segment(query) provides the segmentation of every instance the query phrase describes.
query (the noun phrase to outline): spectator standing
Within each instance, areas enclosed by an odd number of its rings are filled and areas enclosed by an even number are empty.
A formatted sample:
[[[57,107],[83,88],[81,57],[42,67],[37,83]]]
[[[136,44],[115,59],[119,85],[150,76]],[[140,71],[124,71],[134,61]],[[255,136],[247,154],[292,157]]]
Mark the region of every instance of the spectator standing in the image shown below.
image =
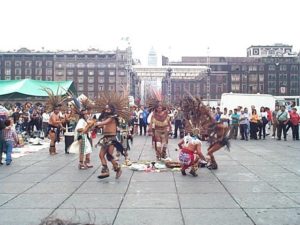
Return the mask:
[[[266,126],[268,123],[268,118],[267,120],[268,115],[267,112],[266,112],[264,107],[261,107],[260,109],[259,120],[260,118],[259,133],[259,139],[261,139],[263,135],[263,139],[265,139],[266,135]]]
[[[247,130],[249,121],[249,117],[248,113],[245,113],[244,110],[240,110],[241,114],[239,120],[240,128],[241,140],[245,140],[248,141],[248,132]]]
[[[228,128],[229,124],[229,117],[227,108],[224,108],[224,112],[221,114],[220,118],[220,122],[224,124],[223,125],[227,126]]]
[[[257,140],[257,134],[258,126],[259,118],[257,114],[255,107],[253,110],[252,108],[252,113],[250,117],[250,139],[254,139]]]
[[[285,141],[287,140],[286,137],[287,132],[286,130],[286,126],[289,120],[289,113],[285,110],[285,106],[282,105],[280,108],[280,111],[278,111],[277,116],[276,115],[278,122],[278,127],[277,136],[277,140],[281,140],[281,135],[283,132],[283,136]]]
[[[275,138],[275,135],[278,128],[278,125],[277,114],[279,110],[279,106],[277,105],[276,104],[275,109],[272,113],[272,121],[273,131],[272,138]]]
[[[174,119],[175,121],[174,138],[177,138],[178,129],[179,129],[179,133],[183,128],[183,121],[184,117],[183,113],[181,109],[181,107],[178,107],[177,111],[175,111]]]
[[[138,110],[139,126],[140,130],[140,134],[141,136],[143,132],[142,132],[144,129],[144,135],[146,135],[147,131],[147,120],[148,114],[147,110],[143,107],[145,106],[141,106],[139,112]]]
[[[14,143],[18,143],[18,140],[17,135],[15,131],[12,126],[13,124],[13,119],[7,119],[5,122],[5,126],[6,126],[3,130],[4,147],[6,154],[6,165],[10,165],[12,160],[11,156]],[[0,162],[2,165],[2,150],[0,153]]]
[[[290,121],[292,125],[292,132],[293,140],[299,140],[299,129],[300,117],[298,113],[297,114],[297,110],[296,108],[292,108],[292,111],[290,113]]]
[[[238,132],[239,122],[239,116],[237,112],[237,109],[234,109],[234,113],[231,116],[231,123],[230,136],[229,134],[230,138],[237,139]]]

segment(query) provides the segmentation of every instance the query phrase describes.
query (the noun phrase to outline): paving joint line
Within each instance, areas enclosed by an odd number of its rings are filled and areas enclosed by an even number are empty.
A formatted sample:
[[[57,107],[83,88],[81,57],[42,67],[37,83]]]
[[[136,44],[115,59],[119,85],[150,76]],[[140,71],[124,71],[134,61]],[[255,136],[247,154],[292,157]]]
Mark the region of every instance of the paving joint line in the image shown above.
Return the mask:
[[[48,175],[48,176],[37,182],[34,182],[34,184],[22,192],[18,194],[12,198],[5,202],[1,205],[0,204],[0,208],[6,204],[10,201],[14,200],[15,199],[19,196],[23,194],[27,191],[30,190],[30,189],[44,181],[46,179],[53,175],[58,171],[62,169],[77,159],[73,159],[75,160],[71,161],[63,166],[59,168],[52,173]],[[27,167],[23,168],[25,169],[27,168],[30,167],[31,166],[29,166]],[[41,162],[39,161],[35,163]],[[30,164],[33,165],[35,164]]]
[[[132,173],[129,179],[129,181],[126,189],[123,195],[120,203],[115,216],[112,222],[112,225],[114,225],[119,213],[121,207],[123,203],[127,193],[129,189],[129,187],[131,183],[131,181],[135,171],[132,171]],[[144,147],[143,146],[141,153],[140,151],[140,153],[138,157],[138,160],[140,160],[141,156],[144,151]],[[148,140],[148,136],[147,136],[144,142],[144,146],[145,146],[146,141]]]

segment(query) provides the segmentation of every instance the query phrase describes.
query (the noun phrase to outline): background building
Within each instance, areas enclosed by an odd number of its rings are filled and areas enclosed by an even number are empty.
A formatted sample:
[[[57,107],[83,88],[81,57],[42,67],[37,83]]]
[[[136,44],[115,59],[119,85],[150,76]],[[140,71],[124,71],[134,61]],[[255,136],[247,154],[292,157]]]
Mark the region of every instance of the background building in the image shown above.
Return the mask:
[[[114,91],[121,92],[127,88],[132,95],[136,98],[139,83],[138,78],[132,71],[132,66],[131,49],[110,51],[102,51],[95,49],[91,49],[87,51],[73,51],[45,52],[31,51],[25,48],[12,52],[0,52],[0,79],[5,80],[15,80],[29,78],[39,80],[58,81],[73,80],[79,95],[83,93],[91,98],[97,97],[99,91]]]
[[[210,100],[220,100],[222,93],[230,92],[237,93],[247,93],[252,94],[256,93],[267,94],[271,94],[277,96],[300,96],[300,74],[299,70],[300,66],[300,57],[296,55],[285,55],[281,56],[273,56],[263,57],[261,56],[249,57],[182,57],[181,62],[169,62],[165,58],[164,62],[168,62],[168,66],[207,66],[209,61],[210,71],[205,75],[207,76],[200,79],[188,80],[179,79],[171,77],[171,96],[184,96],[184,90],[187,90],[194,95],[200,96]],[[163,80],[163,91],[167,89],[164,87],[167,83],[167,75]],[[254,45],[249,48],[253,53]],[[292,52],[292,48],[286,52]],[[285,46],[288,48],[292,46]]]
[[[152,47],[148,54],[148,66],[157,66],[158,61],[157,56],[157,54],[153,47]]]
[[[287,56],[296,55],[292,51],[293,46],[289,45],[279,44],[275,44],[273,45],[264,45],[250,46],[247,50],[247,57],[259,57],[278,56]]]

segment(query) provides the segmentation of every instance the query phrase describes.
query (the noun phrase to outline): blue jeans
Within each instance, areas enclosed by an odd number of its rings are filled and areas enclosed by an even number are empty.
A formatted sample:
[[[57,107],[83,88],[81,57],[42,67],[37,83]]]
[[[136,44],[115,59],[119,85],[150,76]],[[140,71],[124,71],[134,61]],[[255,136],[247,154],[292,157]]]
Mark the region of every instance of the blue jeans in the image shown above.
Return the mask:
[[[10,163],[12,160],[11,156],[13,147],[13,141],[9,140],[10,141],[5,141],[5,145],[4,145],[6,149],[6,163]]]

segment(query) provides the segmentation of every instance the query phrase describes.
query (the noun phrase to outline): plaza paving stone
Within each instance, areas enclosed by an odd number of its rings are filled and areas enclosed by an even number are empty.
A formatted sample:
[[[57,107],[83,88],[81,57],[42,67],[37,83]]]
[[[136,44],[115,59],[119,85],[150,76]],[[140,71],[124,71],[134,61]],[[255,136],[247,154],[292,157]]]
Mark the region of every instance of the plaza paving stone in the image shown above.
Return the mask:
[[[195,224],[214,225],[284,225],[300,225],[300,141],[277,141],[267,136],[266,140],[249,141],[231,140],[231,152],[222,150],[216,153],[219,169],[214,172],[202,167],[198,171],[198,177],[182,176],[180,172],[171,170],[156,172],[133,171],[128,168],[124,167],[122,176],[116,181],[114,171],[110,167],[110,177],[99,181],[97,177],[101,170],[97,149],[92,154],[92,163],[94,167],[88,170],[78,170],[78,156],[73,154],[64,155],[64,142],[58,144],[58,155],[50,156],[47,148],[13,160],[10,166],[0,165],[0,225],[38,225],[43,218],[50,216],[55,218],[70,219],[76,222],[88,222],[103,225],[138,225],[142,224],[151,225],[191,225]],[[155,154],[151,146],[151,138],[147,136],[135,136],[132,149],[129,153],[132,161],[146,160],[152,162],[155,158]],[[171,158],[177,160],[178,155],[177,144],[179,139],[170,139],[168,153]],[[203,152],[206,152],[207,144],[203,142]]]

